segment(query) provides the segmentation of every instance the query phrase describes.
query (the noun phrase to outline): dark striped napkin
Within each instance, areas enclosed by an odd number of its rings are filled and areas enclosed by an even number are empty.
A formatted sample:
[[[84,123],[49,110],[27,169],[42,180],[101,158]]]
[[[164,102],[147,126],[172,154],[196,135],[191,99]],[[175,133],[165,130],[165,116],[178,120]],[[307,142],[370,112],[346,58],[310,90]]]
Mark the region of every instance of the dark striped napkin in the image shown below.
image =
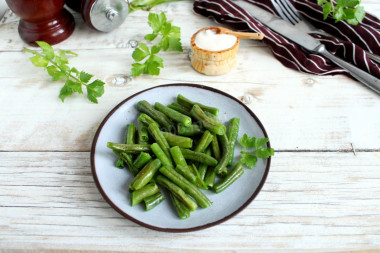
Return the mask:
[[[214,18],[217,22],[229,26],[238,31],[251,31],[265,33],[264,43],[270,47],[275,57],[285,66],[302,72],[310,73],[319,75],[338,74],[349,74],[344,70],[337,66],[329,60],[319,55],[308,52],[298,45],[287,39],[281,35],[271,30],[262,23],[249,15],[246,11],[238,6],[231,0],[195,0],[194,5],[194,11],[201,15]],[[367,56],[365,50],[380,56],[380,20],[368,13],[361,24],[353,26],[341,21],[337,23],[331,18],[323,21],[323,15],[321,7],[316,4],[316,0],[290,0],[298,11],[302,14],[315,26],[330,34],[334,34],[337,38],[313,34],[309,34],[319,40],[325,45],[328,50],[337,56],[357,66],[363,70],[379,78],[380,78],[380,64],[373,61]],[[244,0],[278,16],[278,15],[270,0]]]

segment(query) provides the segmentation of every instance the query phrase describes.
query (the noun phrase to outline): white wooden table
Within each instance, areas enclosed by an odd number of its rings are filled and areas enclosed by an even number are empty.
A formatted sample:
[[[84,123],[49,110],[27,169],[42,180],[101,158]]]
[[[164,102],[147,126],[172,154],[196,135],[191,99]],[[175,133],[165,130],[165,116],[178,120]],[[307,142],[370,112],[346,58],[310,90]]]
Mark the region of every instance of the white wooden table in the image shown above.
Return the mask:
[[[192,10],[192,2],[179,2],[157,6],[153,12],[165,11],[169,19],[182,28],[183,53],[164,53],[165,67],[158,77],[143,76],[135,78],[129,76],[133,41],[142,39],[149,30],[147,23],[147,12],[138,11],[130,15],[121,27],[110,33],[100,33],[90,30],[76,14],[77,25],[74,34],[67,40],[54,47],[76,51],[80,55],[70,60],[70,64],[94,74],[106,82],[105,93],[96,106],[81,96],[70,97],[63,103],[57,98],[62,83],[52,83],[47,73],[34,67],[28,60],[29,55],[20,51],[24,45],[17,33],[18,18],[8,11],[0,22],[0,245],[0,250],[32,250],[36,252],[56,250],[136,251],[140,252],[231,251],[259,252],[283,250],[292,252],[349,251],[380,250],[380,97],[359,83],[342,75],[321,77],[297,72],[283,67],[272,55],[269,49],[258,41],[242,41],[236,68],[226,75],[214,77],[201,75],[193,70],[188,59],[189,42],[192,34],[199,29],[214,24],[211,20],[195,15]],[[156,85],[183,82],[201,84],[219,89],[230,94],[246,103],[262,121],[276,151],[267,181],[258,197],[243,211],[225,223],[197,232],[174,234],[154,231],[140,226],[122,217],[107,204],[95,187],[90,167],[90,149],[94,134],[103,118],[119,102],[137,92]],[[380,5],[377,0],[363,0],[366,9],[380,17]]]

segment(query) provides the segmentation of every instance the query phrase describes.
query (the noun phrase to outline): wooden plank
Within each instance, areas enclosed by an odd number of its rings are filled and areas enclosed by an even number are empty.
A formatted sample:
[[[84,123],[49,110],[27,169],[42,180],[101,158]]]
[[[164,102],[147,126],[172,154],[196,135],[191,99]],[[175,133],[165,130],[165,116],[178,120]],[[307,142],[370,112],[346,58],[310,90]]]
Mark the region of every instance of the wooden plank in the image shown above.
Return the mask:
[[[76,27],[73,35],[63,42],[57,45],[56,48],[74,49],[130,48],[130,41],[143,40],[144,35],[151,31],[147,23],[148,12],[142,11],[137,11],[130,14],[121,26],[109,33],[98,32],[91,29],[84,23],[79,13],[73,13],[76,23]],[[181,27],[182,32],[181,36],[182,41],[190,41],[191,35],[201,28],[216,25],[214,21],[198,15],[193,12],[193,1],[182,1],[159,5],[152,9],[152,12],[165,12],[169,20],[173,20],[173,24]],[[0,21],[0,51],[20,51],[26,44],[22,42],[17,32],[19,19],[15,14],[9,11],[4,16]],[[363,0],[362,3],[366,10],[379,17],[380,15],[380,7],[377,0]],[[257,45],[261,44],[257,42],[252,42]]]
[[[271,251],[284,249],[314,251],[334,251],[379,249],[380,231],[379,183],[380,177],[377,172],[380,165],[380,153],[371,152],[347,153],[325,152],[277,152],[272,162],[271,171],[262,191],[251,205],[235,217],[220,225],[197,232],[178,234],[170,234],[148,230],[123,218],[105,203],[95,186],[90,171],[89,152],[0,152],[0,248],[4,250],[10,249],[123,250],[147,252],[153,248],[158,252],[175,251],[179,249],[205,251],[250,251],[254,249],[262,251]]]
[[[48,75],[42,69],[34,67],[28,60],[28,55],[15,52],[0,52],[0,66],[17,66],[17,68],[0,68],[0,81],[2,88],[0,95],[0,107],[7,110],[0,110],[0,118],[6,119],[0,126],[0,150],[6,151],[27,150],[89,151],[93,136],[101,121],[114,106],[132,94],[153,86],[170,83],[196,83],[216,88],[226,92],[246,103],[261,120],[269,134],[274,147],[279,150],[352,150],[352,145],[359,150],[379,150],[380,134],[377,130],[380,123],[380,102],[377,95],[357,82],[344,76],[324,77],[312,76],[287,69],[275,60],[267,48],[252,46],[248,43],[240,48],[238,66],[226,75],[214,77],[201,75],[193,70],[185,53],[165,53],[165,67],[158,77],[143,76],[135,78],[129,76],[132,60],[130,56],[132,49],[78,50],[79,56],[70,60],[71,65],[91,73],[96,73],[96,77],[106,82],[105,93],[97,105],[88,102],[85,97],[80,95],[69,98],[63,104],[58,98],[59,91],[63,84],[59,82],[53,83]],[[245,62],[258,62],[254,65],[246,65]],[[275,68],[276,76],[272,73]],[[256,60],[260,54],[260,61]]]

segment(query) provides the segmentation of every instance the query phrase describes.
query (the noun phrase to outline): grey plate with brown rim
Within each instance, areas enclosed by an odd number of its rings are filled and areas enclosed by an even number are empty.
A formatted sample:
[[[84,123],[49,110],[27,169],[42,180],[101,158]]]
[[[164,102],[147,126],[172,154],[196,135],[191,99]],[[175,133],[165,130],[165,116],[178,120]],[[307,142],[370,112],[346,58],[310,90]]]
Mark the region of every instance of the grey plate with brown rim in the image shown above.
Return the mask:
[[[154,87],[134,94],[117,105],[105,118],[97,131],[93,141],[91,152],[91,163],[94,180],[100,192],[106,201],[119,213],[130,220],[151,229],[168,232],[185,232],[203,229],[219,224],[229,219],[241,211],[251,203],[258,194],[264,184],[269,171],[271,159],[259,159],[254,170],[246,169],[243,175],[233,184],[223,192],[216,194],[211,191],[203,191],[213,203],[211,207],[205,209],[199,208],[191,213],[190,219],[180,220],[171,205],[169,198],[147,213],[142,205],[131,207],[128,187],[133,178],[127,169],[122,170],[115,167],[116,155],[106,146],[107,142],[122,142],[126,123],[136,123],[138,112],[135,108],[135,104],[141,100],[146,100],[152,104],[159,102],[163,104],[169,104],[175,101],[177,95],[181,94],[190,99],[205,104],[219,108],[220,112],[219,118],[221,122],[227,124],[229,119],[233,117],[240,117],[239,139],[245,133],[259,138],[268,137],[262,124],[253,112],[237,99],[219,90],[204,86],[192,84],[169,84]],[[235,150],[235,160],[239,159],[241,149],[237,146]]]

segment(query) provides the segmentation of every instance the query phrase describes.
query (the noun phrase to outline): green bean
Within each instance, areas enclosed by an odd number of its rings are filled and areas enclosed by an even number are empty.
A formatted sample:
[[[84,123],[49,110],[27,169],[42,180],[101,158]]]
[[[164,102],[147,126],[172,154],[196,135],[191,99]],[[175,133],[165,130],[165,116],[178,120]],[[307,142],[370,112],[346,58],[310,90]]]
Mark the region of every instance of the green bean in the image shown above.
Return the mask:
[[[177,146],[173,146],[175,147],[170,148],[170,152],[175,163],[178,167],[178,165],[186,167],[187,165],[187,163],[182,153],[180,148]]]
[[[185,149],[181,148],[181,151],[185,159],[189,159],[190,160],[195,161],[206,164],[210,166],[215,166],[219,163],[218,162],[216,159],[209,155],[204,154],[204,153],[192,151],[193,150]]]
[[[178,146],[182,148],[191,148],[193,144],[193,140],[190,138],[181,136],[166,132],[162,132],[163,135],[167,141],[169,145],[169,146],[173,147],[174,146]]]
[[[185,115],[190,117],[191,116],[190,113],[190,109],[192,108],[187,108],[179,104],[174,102],[175,103],[173,103],[169,105],[168,106],[168,107],[181,113]]]
[[[125,133],[124,135],[124,139],[123,143],[128,144],[135,144],[135,133],[136,129],[134,124],[128,124],[126,127]],[[119,155],[119,160],[115,163],[118,164],[122,164],[126,163],[128,167],[134,175],[137,170],[138,169],[130,168],[133,166],[131,162],[132,160],[132,155],[128,154],[125,154],[125,156],[130,156],[126,161],[124,158],[120,157],[120,153],[116,153]]]
[[[134,160],[133,165],[138,169],[142,168],[144,166],[152,159],[151,155],[145,152],[140,152],[136,159]]]
[[[156,156],[161,162],[163,166],[174,169],[174,167],[171,159],[169,155],[169,158],[157,143],[153,143],[151,146],[151,148],[153,152]]]
[[[159,171],[175,184],[180,187],[183,191],[193,197],[196,202],[203,208],[205,208],[209,206],[211,206],[211,202],[201,191],[185,178],[180,174],[173,170],[165,167],[166,166],[162,166]]]
[[[151,123],[150,125],[149,123],[148,129],[150,133],[164,152],[168,158],[171,158],[169,149],[170,147],[167,141],[163,135],[161,131],[156,123]]]
[[[182,136],[185,136],[190,137],[202,134],[204,132],[200,126],[196,124],[193,124],[187,127],[183,126],[182,124],[178,124],[178,134]]]
[[[213,188],[215,183],[216,173],[215,168],[213,167],[209,167],[206,173],[204,181],[206,186],[209,188]]]
[[[132,190],[136,190],[140,189],[146,185],[154,176],[160,167],[161,165],[161,161],[158,159],[156,159],[151,161],[146,165],[144,167],[136,176],[132,182],[131,181],[130,188]]]
[[[147,197],[151,196],[159,192],[160,191],[158,187],[155,183],[150,183],[141,188],[132,192],[131,195],[131,205],[133,206],[140,203],[142,201]]]
[[[194,105],[190,112],[191,112],[192,117],[199,122],[208,130],[218,135],[223,135],[226,131],[226,127],[222,124],[207,116],[204,112],[198,105]]]
[[[213,136],[207,129],[203,134],[198,144],[195,148],[194,151],[199,152],[204,152],[209,145],[212,141],[214,137]]]
[[[221,157],[221,155],[218,139],[216,135],[217,134],[213,134],[213,139],[211,144],[213,156],[219,161],[220,161]]]
[[[208,166],[207,164],[203,164],[203,163],[199,165],[198,170],[199,175],[202,180],[204,180],[207,170]],[[212,148],[208,147],[205,152],[205,154],[210,155],[211,155],[211,149]]]
[[[137,123],[137,132],[138,144],[147,144],[149,140],[148,130],[147,127],[148,125],[143,123],[142,121],[138,120]]]
[[[194,185],[195,185],[202,189],[206,190],[208,189],[200,175],[197,168],[196,167],[194,163],[192,163],[188,166],[190,170],[195,176],[195,181]]]
[[[174,125],[172,121],[164,114],[156,110],[145,100],[140,100],[136,105],[137,110],[138,110],[141,112],[145,113],[155,120],[159,125],[166,128],[167,129],[171,129],[173,126]]]
[[[156,182],[164,187],[172,193],[183,203],[191,210],[189,211],[194,211],[198,206],[195,201],[190,198],[180,187],[173,183],[165,177],[161,175],[158,175],[156,179]]]
[[[191,168],[188,166],[177,165],[175,169],[176,171],[184,177],[190,182],[194,185],[197,185],[197,176],[193,173]]]
[[[157,122],[148,115],[144,113],[140,113],[139,118],[138,116],[138,121],[139,121],[147,126],[152,123],[154,123],[158,124]]]
[[[182,105],[188,108],[192,108],[195,104],[202,108],[202,110],[208,111],[209,112],[217,116],[219,113],[219,109],[214,107],[207,106],[196,102],[194,102],[184,97],[183,95],[179,94],[177,96],[177,102]]]
[[[175,210],[176,210],[177,214],[178,215],[180,219],[186,219],[190,217],[190,212],[189,208],[185,207],[187,206],[181,202],[173,193],[169,192],[169,194],[170,198]]]
[[[233,163],[234,155],[234,151],[239,131],[240,118],[233,118],[229,121],[229,125],[227,131],[227,135],[229,143],[230,149],[230,154],[229,159],[228,166],[232,164]]]
[[[163,193],[159,192],[151,196],[144,198],[145,208],[146,206],[146,211],[148,211],[152,209],[162,202],[166,198],[161,194]]]
[[[135,166],[134,166],[133,162],[132,157],[131,155],[124,152],[120,152],[119,154],[120,158],[121,159],[126,163],[128,168],[134,176],[139,172],[139,169]]]
[[[125,144],[109,142],[107,143],[107,147],[119,152],[132,153],[146,152],[150,152],[151,151],[150,146],[149,144]]]
[[[183,114],[163,105],[158,102],[156,102],[154,106],[156,110],[160,111],[161,112],[167,116],[169,118],[178,123],[180,123],[184,125],[185,126],[190,126],[192,122],[191,118],[190,117]]]
[[[224,135],[222,135],[218,136],[218,141],[219,139],[222,149],[222,156],[219,162],[215,168],[217,174],[223,176],[225,176],[227,173],[227,165],[229,160],[230,154],[230,148],[227,136],[225,133]]]
[[[215,184],[214,190],[217,194],[218,193],[224,190],[228,187],[240,177],[244,172],[243,166],[239,161],[223,180],[216,185]]]

